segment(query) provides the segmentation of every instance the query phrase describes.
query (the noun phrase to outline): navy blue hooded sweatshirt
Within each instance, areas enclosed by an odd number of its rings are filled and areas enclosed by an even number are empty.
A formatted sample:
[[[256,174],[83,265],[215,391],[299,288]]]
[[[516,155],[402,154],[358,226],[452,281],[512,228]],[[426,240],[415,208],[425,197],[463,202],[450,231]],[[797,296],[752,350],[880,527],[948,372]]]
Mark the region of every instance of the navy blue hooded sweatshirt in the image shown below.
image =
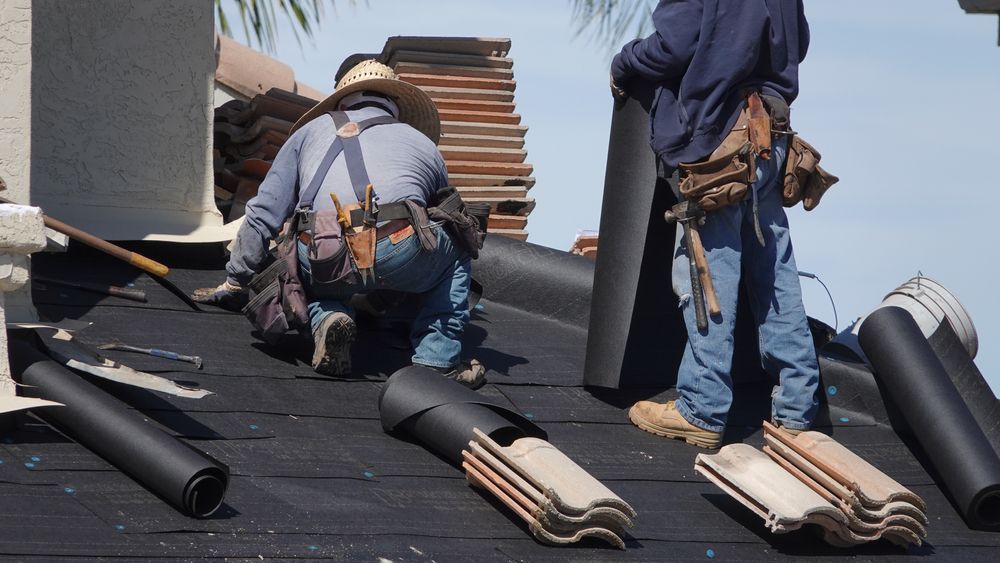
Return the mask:
[[[722,141],[734,124],[742,107],[745,89],[751,88],[782,98],[790,105],[798,93],[798,65],[805,57],[810,39],[801,0],[661,0],[652,15],[655,32],[647,38],[635,40],[625,45],[612,64],[611,73],[616,84],[625,85],[630,78],[637,76],[659,87],[651,116],[651,146],[667,166],[674,168],[681,162],[693,162],[708,156]]]

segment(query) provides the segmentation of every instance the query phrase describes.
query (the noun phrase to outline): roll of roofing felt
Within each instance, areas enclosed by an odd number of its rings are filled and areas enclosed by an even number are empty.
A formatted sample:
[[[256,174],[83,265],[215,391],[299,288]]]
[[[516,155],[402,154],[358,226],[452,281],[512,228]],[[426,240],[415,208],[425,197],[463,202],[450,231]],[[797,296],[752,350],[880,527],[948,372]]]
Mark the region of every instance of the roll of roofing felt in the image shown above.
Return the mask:
[[[549,248],[500,236],[488,236],[478,259],[473,265],[473,277],[482,284],[484,298],[585,329],[587,328],[594,267],[592,260]]]
[[[474,436],[473,429],[477,428],[502,445],[509,445],[516,439],[527,436],[546,438],[545,432],[521,415],[427,367],[415,365],[398,370],[386,381],[379,398],[379,410],[383,427],[387,431],[400,430],[411,435],[428,448],[460,466],[463,451]]]
[[[677,202],[666,179],[658,177],[656,158],[649,144],[650,128],[649,114],[655,92],[652,85],[637,79],[628,84],[629,98],[623,102],[615,102],[613,108],[590,315],[584,378],[585,385],[615,388],[661,384],[669,385],[683,352],[686,334],[676,297],[671,290],[670,266],[673,254],[675,225],[664,222],[664,211]]]
[[[13,373],[18,376],[27,395],[64,403],[57,412],[37,411],[36,415],[59,429],[80,444],[94,452],[184,513],[195,517],[208,517],[221,506],[227,488],[229,475],[228,467],[147,423],[141,416],[119,401],[52,360],[28,343],[17,339],[11,339],[10,352]]]
[[[944,488],[968,525],[973,528],[995,531],[1000,530],[1000,459],[959,393],[942,364],[909,312],[896,306],[877,309],[864,322],[859,337],[861,346],[871,362],[887,400],[894,404],[904,419]]]

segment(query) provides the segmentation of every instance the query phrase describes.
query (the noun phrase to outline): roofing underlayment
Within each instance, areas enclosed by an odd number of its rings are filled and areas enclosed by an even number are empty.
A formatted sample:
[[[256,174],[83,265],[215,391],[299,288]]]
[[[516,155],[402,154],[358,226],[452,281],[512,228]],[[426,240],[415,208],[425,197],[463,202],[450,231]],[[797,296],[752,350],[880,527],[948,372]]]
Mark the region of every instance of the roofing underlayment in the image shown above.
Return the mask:
[[[634,527],[624,532],[625,552],[596,539],[554,548],[535,541],[523,519],[488,492],[470,485],[461,467],[402,435],[383,433],[377,404],[383,380],[410,360],[404,333],[393,319],[364,323],[355,350],[355,377],[333,378],[316,375],[308,365],[310,344],[290,338],[276,349],[255,340],[243,316],[214,310],[196,313],[154,282],[123,265],[83,247],[64,255],[35,255],[35,275],[125,285],[147,291],[147,304],[35,281],[34,292],[39,312],[50,320],[79,319],[94,323],[73,338],[91,347],[113,341],[201,356],[205,367],[121,351],[101,351],[128,366],[214,392],[196,400],[87,377],[159,427],[229,466],[231,477],[224,505],[208,519],[188,518],[104,460],[29,415],[0,441],[0,557],[20,559],[80,556],[171,557],[306,557],[357,560],[668,560],[794,560],[848,556],[882,561],[917,555],[948,561],[995,559],[1000,550],[1000,534],[970,530],[921,462],[921,450],[909,448],[893,430],[870,371],[848,364],[824,372],[822,409],[816,426],[924,500],[929,523],[925,544],[905,550],[882,540],[846,550],[827,546],[816,526],[774,536],[759,517],[694,471],[694,460],[701,449],[639,431],[629,423],[624,411],[636,398],[673,398],[674,390],[649,386],[618,391],[581,388],[594,262],[581,257],[494,236],[475,265],[475,275],[485,288],[465,337],[466,355],[480,359],[491,369],[481,395],[524,416],[547,432],[549,442],[635,509]],[[769,382],[739,381],[725,441],[764,447],[760,422],[769,415]],[[183,261],[147,245],[142,250],[176,267],[169,277],[186,291],[222,280],[222,256],[185,247]],[[665,339],[683,339],[668,330],[659,335]],[[999,434],[994,426],[987,430],[995,444]]]

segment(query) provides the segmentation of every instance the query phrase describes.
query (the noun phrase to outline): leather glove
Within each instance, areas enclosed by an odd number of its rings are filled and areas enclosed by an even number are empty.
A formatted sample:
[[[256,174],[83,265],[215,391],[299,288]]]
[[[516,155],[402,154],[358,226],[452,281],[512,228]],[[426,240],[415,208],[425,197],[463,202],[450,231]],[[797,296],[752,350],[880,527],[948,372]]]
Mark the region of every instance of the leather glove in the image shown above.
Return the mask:
[[[199,288],[192,293],[191,298],[198,303],[216,306],[231,311],[239,312],[249,301],[248,290],[239,285],[226,280],[217,287]]]

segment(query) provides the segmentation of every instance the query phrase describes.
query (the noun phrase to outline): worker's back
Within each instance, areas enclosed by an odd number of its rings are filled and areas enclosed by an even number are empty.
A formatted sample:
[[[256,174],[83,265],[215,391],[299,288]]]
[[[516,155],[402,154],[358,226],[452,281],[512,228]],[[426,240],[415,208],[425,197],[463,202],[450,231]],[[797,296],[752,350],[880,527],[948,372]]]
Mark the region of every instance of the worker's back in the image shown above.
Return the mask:
[[[790,104],[798,94],[798,64],[805,56],[809,40],[808,25],[802,10],[801,0],[680,0],[660,4],[652,15],[656,33],[648,38],[626,45],[622,52],[623,63],[629,75],[635,74],[661,87],[653,119],[653,149],[669,165],[700,160],[715,149],[734,124],[744,99],[743,90],[751,88],[782,98]]]
[[[435,144],[427,137],[409,125],[402,123],[392,123],[369,127],[358,137],[369,178],[381,203],[413,199],[425,205],[436,190],[447,185],[447,174],[444,162]],[[298,158],[298,181],[300,190],[309,185],[319,165],[337,135],[332,117],[325,115],[308,122],[288,140],[299,147]],[[321,210],[334,208],[329,193],[335,193],[342,204],[357,201],[348,173],[345,153],[341,153],[334,161],[314,202],[314,209]],[[389,115],[384,110],[372,107],[346,112],[351,121],[360,122],[370,118]]]

